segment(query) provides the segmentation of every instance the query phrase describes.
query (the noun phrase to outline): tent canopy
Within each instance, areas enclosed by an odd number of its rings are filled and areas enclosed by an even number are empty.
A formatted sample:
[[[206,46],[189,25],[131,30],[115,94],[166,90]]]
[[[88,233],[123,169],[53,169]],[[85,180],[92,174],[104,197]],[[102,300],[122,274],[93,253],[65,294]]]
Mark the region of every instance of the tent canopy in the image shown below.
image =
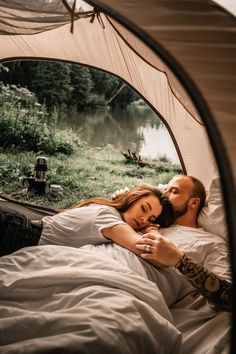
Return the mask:
[[[236,200],[235,196],[236,174],[236,119],[235,115],[236,109],[235,89],[236,85],[236,21],[234,16],[212,0],[117,0],[87,1],[96,11],[79,12],[74,0],[33,0],[29,1],[13,0],[0,0],[0,58],[2,62],[17,59],[54,59],[93,66],[114,74],[121,78],[137,91],[156,112],[166,125],[175,144],[184,171],[201,179],[207,187],[215,174],[220,174],[225,202],[230,244],[233,254],[235,250],[236,220]]]
[[[134,21],[138,21],[142,29],[147,32],[149,41],[158,36],[158,49],[161,55],[157,56],[149,47],[113,18],[98,12],[97,15],[87,12],[76,15],[77,9],[71,24],[73,2],[56,0],[50,1],[41,0],[25,2],[23,7],[21,1],[6,1],[0,0],[1,17],[0,30],[1,59],[26,58],[57,59],[94,66],[117,75],[134,88],[156,111],[168,128],[176,147],[184,171],[201,179],[207,188],[216,171],[216,165],[202,119],[186,89],[179,80],[174,63],[166,62],[165,55],[169,61],[174,60],[165,53],[164,47],[169,47],[183,67],[185,71],[189,71],[189,86],[194,79],[206,92],[206,99],[213,113],[220,117],[217,128],[224,133],[230,148],[228,152],[229,156],[235,159],[233,146],[235,141],[230,128],[234,102],[235,57],[234,34],[231,30],[234,20],[209,1],[177,1],[160,2],[153,0],[148,8],[143,1],[135,1],[135,6],[125,5],[127,1],[102,2],[94,1],[95,5],[103,5],[108,13],[115,10],[119,18],[131,16],[130,27]],[[216,28],[219,14],[226,24],[223,32]],[[222,94],[222,89],[228,94]],[[208,29],[204,28],[206,22]]]

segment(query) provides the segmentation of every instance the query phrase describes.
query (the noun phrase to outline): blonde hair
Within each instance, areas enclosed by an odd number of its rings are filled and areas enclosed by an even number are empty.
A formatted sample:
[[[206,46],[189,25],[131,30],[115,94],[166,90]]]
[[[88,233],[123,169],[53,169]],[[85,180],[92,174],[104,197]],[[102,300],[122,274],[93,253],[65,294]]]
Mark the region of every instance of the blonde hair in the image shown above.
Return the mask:
[[[155,222],[156,223],[160,224],[161,227],[165,227],[170,226],[173,222],[173,209],[171,204],[168,199],[164,196],[160,190],[156,187],[146,183],[142,183],[125,192],[119,196],[114,200],[106,198],[96,197],[98,198],[92,198],[85,200],[74,206],[76,208],[91,204],[92,203],[110,206],[114,208],[121,213],[125,212],[136,202],[142,198],[152,195],[156,197],[160,202],[162,206],[162,212],[158,217]]]

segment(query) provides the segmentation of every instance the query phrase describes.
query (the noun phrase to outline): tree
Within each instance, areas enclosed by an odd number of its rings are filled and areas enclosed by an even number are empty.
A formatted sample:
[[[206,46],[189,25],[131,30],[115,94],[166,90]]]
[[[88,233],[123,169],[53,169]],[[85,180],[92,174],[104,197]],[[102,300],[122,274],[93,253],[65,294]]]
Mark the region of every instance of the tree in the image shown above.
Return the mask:
[[[71,70],[70,65],[62,63],[56,62],[49,62],[39,61],[35,70],[34,75],[32,82],[32,89],[36,94],[38,98],[40,103],[46,103],[47,107],[52,108],[56,106],[60,106],[63,104],[67,105],[68,101],[69,101],[72,90],[70,79],[70,74]]]
[[[4,63],[4,67],[8,69],[8,70],[2,73],[1,71],[1,75],[2,81],[6,84],[15,84],[15,85],[27,88],[32,91],[32,79],[34,76],[34,71],[37,65],[37,61],[30,61],[18,60],[16,61],[15,61]]]
[[[139,99],[140,98],[136,93],[135,91],[131,89],[128,85],[123,86],[125,87],[121,86],[122,89],[121,89],[110,103],[110,105],[114,107],[117,106],[121,107],[122,108],[126,107],[128,104]]]
[[[2,64],[0,64],[0,72],[8,72],[9,70],[7,67]]]
[[[95,68],[91,68],[76,64],[70,64],[51,61],[34,61],[22,60],[20,61],[15,61],[4,64],[9,70],[9,72],[1,70],[1,75],[2,81],[6,84],[14,84],[18,86],[24,87],[35,93],[40,103],[44,103],[51,111],[56,107],[68,107],[73,106],[77,109],[101,105],[106,106],[106,105],[124,107],[133,101],[139,99],[134,91],[120,79],[113,75]]]
[[[119,89],[120,85],[119,79],[113,75],[94,68],[90,68],[90,70],[94,83],[94,92],[95,94],[103,96],[105,100],[106,101],[115,94],[118,89]]]
[[[91,95],[94,85],[91,74],[89,68],[83,66],[77,65],[71,65],[70,78],[71,76],[71,84],[73,88],[72,91],[69,103],[72,105],[75,105],[77,109],[86,107],[91,103],[92,97]]]
[[[102,95],[104,98],[106,103],[112,106],[116,106],[125,107],[130,103],[136,100],[140,97],[122,80],[112,74],[107,73],[97,69],[92,68],[90,69],[94,82],[94,92],[98,95]]]

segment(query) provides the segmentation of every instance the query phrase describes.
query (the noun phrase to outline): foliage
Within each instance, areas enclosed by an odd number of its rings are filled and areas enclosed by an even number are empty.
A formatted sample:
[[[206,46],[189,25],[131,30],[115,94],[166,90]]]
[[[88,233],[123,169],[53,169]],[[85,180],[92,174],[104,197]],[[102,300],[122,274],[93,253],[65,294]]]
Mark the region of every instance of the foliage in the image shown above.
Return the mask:
[[[45,105],[51,110],[55,107],[68,107],[75,106],[79,109],[83,109],[87,107],[95,107],[98,105],[107,105],[125,107],[130,103],[138,99],[137,94],[119,78],[113,75],[94,68],[86,67],[82,65],[56,62],[54,61],[14,61],[4,64],[4,68],[8,69],[9,72],[1,71],[1,76],[4,83],[19,85],[27,88],[35,93],[40,103]]]
[[[97,94],[103,96],[105,101],[110,103],[108,104],[112,106],[126,107],[130,103],[138,99],[139,98],[137,94],[119,78],[107,73],[94,69],[90,69],[95,85],[94,89]]]
[[[8,69],[8,71],[1,72],[1,80],[5,83],[19,85],[22,87],[25,87],[32,91],[32,83],[33,73],[38,62],[34,61],[26,61],[16,60],[10,62],[4,63],[4,67]]]
[[[128,105],[138,99],[139,99],[139,97],[129,86],[125,85],[124,87],[111,103],[112,106],[118,106],[122,108],[126,107]]]
[[[9,70],[7,67],[2,64],[0,64],[0,73],[1,71],[4,72],[8,72]]]
[[[37,101],[35,95],[25,88],[21,88],[14,85],[4,85],[0,82],[0,129],[1,133],[0,146],[6,148],[38,152],[42,152],[50,154],[54,154],[59,152],[67,154],[71,154],[74,150],[74,143],[68,143],[61,133],[57,131],[53,125],[47,123],[49,115],[46,109],[45,105],[40,105]]]
[[[45,103],[47,107],[51,108],[55,106],[67,105],[70,96],[73,89],[71,85],[70,78],[70,67],[62,63],[56,62],[45,62],[41,61],[43,62],[38,62],[34,72],[34,76],[32,82],[32,90],[36,93],[40,103]]]
[[[105,100],[108,100],[116,91],[119,88],[120,84],[118,78],[113,75],[110,74],[94,68],[90,68],[90,70],[94,83],[94,92],[98,95],[103,96]]]
[[[168,158],[165,154],[159,157],[160,162],[161,161],[164,162],[169,162],[169,159]]]
[[[75,105],[77,109],[81,109],[87,107],[92,101],[92,92],[94,85],[91,74],[89,68],[81,66],[75,65],[71,65],[71,69],[70,74],[71,84],[73,88],[69,103],[71,104],[69,105]]]

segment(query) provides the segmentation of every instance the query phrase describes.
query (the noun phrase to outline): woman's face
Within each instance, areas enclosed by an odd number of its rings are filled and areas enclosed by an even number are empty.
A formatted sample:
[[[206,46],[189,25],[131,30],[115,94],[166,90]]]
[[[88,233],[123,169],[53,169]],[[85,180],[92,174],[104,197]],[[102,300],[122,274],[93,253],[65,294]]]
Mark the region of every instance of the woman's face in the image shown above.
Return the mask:
[[[126,212],[122,213],[123,220],[131,226],[134,230],[138,230],[147,227],[148,225],[153,223],[157,217],[161,214],[162,210],[162,205],[161,205],[159,200],[156,196],[150,195],[151,196],[146,196],[141,198],[132,205]]]

